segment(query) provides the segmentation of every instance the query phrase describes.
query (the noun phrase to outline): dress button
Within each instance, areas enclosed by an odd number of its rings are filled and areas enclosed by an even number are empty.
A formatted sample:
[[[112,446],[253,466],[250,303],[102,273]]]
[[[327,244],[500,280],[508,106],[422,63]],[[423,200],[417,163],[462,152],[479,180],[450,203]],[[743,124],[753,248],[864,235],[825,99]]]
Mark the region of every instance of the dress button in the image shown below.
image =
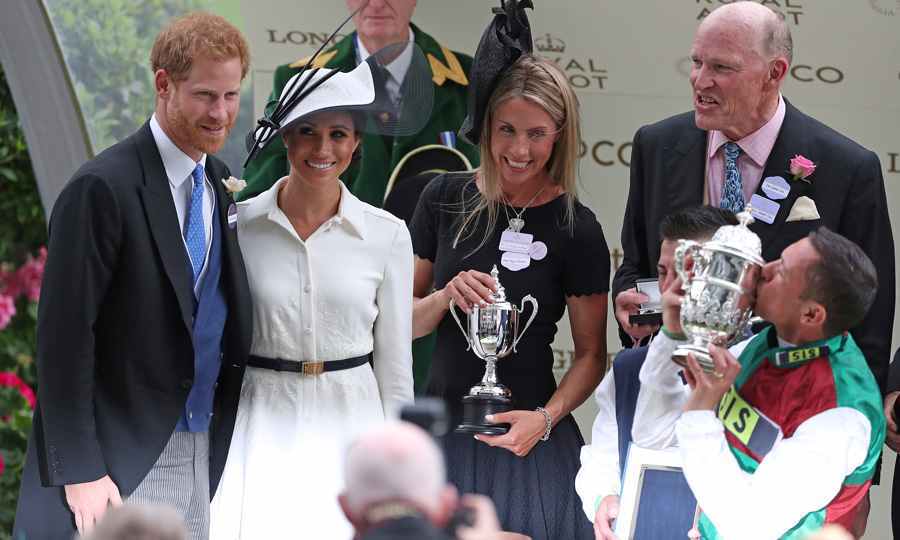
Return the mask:
[[[312,329],[309,327],[308,327],[304,329],[304,333],[309,334],[310,334],[312,333]]]
[[[188,414],[188,418],[189,420],[192,419],[193,415],[192,416],[192,411],[189,411]]]
[[[309,293],[311,291],[311,287],[309,285],[305,285],[303,289],[304,293]]]
[[[181,381],[181,387],[184,389],[190,389],[192,386],[193,381],[190,379],[185,379]]]

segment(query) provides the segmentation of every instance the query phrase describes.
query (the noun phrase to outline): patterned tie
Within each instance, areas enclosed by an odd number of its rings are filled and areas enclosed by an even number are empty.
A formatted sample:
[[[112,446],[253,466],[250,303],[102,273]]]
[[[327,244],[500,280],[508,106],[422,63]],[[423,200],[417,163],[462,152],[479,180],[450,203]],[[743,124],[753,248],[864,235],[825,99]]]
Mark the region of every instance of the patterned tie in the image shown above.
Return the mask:
[[[725,164],[724,173],[725,171],[724,186],[720,208],[729,210],[735,213],[743,211],[745,206],[742,188],[740,171],[737,166],[737,159],[741,151],[740,147],[735,142],[727,142],[724,146]]]
[[[193,282],[196,284],[203,266],[206,252],[206,244],[205,231],[203,219],[204,167],[198,163],[192,172],[193,185],[184,228],[184,236],[193,270]]]

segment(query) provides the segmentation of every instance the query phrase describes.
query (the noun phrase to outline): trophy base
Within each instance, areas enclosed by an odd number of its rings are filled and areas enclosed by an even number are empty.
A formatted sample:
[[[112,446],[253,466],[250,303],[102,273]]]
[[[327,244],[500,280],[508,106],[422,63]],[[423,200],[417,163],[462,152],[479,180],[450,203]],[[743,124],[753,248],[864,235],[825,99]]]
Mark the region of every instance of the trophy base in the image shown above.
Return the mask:
[[[506,412],[512,409],[512,401],[509,397],[477,395],[468,395],[462,398],[463,408],[463,416],[461,424],[456,427],[455,431],[459,433],[466,433],[492,435],[501,435],[509,432],[510,424],[496,424],[488,423],[485,419],[486,415]]]
[[[688,354],[692,354],[701,368],[704,372],[710,374],[714,372],[715,368],[713,360],[706,349],[701,346],[691,344],[679,346],[672,355],[672,360],[677,364],[687,369],[687,358]]]

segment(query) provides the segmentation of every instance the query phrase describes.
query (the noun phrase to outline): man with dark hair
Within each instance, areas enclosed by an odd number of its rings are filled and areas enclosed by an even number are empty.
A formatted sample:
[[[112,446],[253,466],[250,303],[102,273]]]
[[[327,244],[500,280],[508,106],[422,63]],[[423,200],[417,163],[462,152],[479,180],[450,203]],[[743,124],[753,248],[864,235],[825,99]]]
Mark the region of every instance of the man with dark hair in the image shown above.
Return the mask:
[[[14,538],[72,538],[74,531],[89,532],[110,505],[132,502],[171,505],[183,516],[194,540],[208,538],[210,502],[227,458],[251,336],[250,294],[236,234],[236,206],[222,183],[230,176],[226,166],[212,155],[222,147],[237,116],[241,83],[249,68],[249,49],[240,31],[217,14],[193,13],[172,21],[157,37],[150,56],[156,91],[155,114],[134,134],[80,167],[56,201],[50,221],[48,255],[37,320],[37,366],[39,394],[13,531]]]
[[[580,496],[585,514],[593,521],[596,537],[606,540],[614,540],[610,522],[618,516],[620,480],[631,438],[631,430],[636,402],[640,387],[638,376],[647,351],[647,346],[622,350],[615,358],[612,368],[606,375],[594,393],[599,410],[592,429],[592,444],[583,446],[581,453],[581,467],[576,478],[576,489]],[[730,211],[709,206],[699,206],[672,213],[664,217],[659,227],[662,242],[657,268],[660,292],[664,290],[677,278],[674,266],[674,253],[680,239],[707,241],[721,226],[737,224],[736,216]],[[648,326],[648,335],[655,330]]]
[[[773,325],[728,350],[711,345],[715,371],[705,374],[691,355],[685,373],[692,392],[685,394],[679,374],[681,368],[671,360],[675,348],[686,341],[679,320],[683,292],[680,280],[675,280],[663,294],[663,331],[651,344],[640,374],[641,387],[633,430],[634,442],[643,447],[666,448],[678,441],[685,475],[701,509],[700,532],[704,539],[802,538],[826,523],[837,523],[859,534],[859,517],[867,511],[867,495],[885,436],[885,423],[879,389],[858,346],[847,330],[860,322],[870,308],[878,282],[874,266],[857,244],[824,228],[788,246],[779,259],[764,265],[756,289],[755,312]]]
[[[858,244],[874,262],[881,287],[867,316],[851,330],[879,384],[883,388],[890,358],[895,296],[894,246],[881,166],[876,154],[798,110],[780,94],[791,64],[793,46],[788,24],[763,2],[735,1],[714,9],[698,26],[691,49],[692,68],[690,73],[694,110],[640,128],[635,135],[630,170],[630,185],[622,232],[623,261],[614,278],[611,295],[615,304],[640,302],[629,292],[638,278],[648,277],[658,256],[656,225],[662,216],[691,205],[710,204],[738,211],[750,202],[756,221],[750,228],[761,237],[764,260],[777,259],[786,247],[823,224]],[[615,312],[624,331],[633,332],[619,311]]]

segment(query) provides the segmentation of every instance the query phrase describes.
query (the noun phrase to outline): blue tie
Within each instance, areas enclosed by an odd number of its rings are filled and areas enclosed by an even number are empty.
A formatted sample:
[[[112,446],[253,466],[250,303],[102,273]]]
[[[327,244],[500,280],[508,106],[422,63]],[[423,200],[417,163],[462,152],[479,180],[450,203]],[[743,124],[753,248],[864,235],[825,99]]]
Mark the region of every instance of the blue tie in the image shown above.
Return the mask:
[[[725,164],[724,173],[725,171],[724,186],[720,208],[732,211],[738,213],[744,210],[745,206],[742,188],[740,171],[737,166],[737,159],[741,151],[740,147],[735,142],[727,142],[724,146]]]
[[[184,236],[193,270],[193,283],[196,284],[203,266],[206,252],[206,242],[203,218],[204,170],[203,165],[198,163],[192,172],[193,185],[184,227]]]

